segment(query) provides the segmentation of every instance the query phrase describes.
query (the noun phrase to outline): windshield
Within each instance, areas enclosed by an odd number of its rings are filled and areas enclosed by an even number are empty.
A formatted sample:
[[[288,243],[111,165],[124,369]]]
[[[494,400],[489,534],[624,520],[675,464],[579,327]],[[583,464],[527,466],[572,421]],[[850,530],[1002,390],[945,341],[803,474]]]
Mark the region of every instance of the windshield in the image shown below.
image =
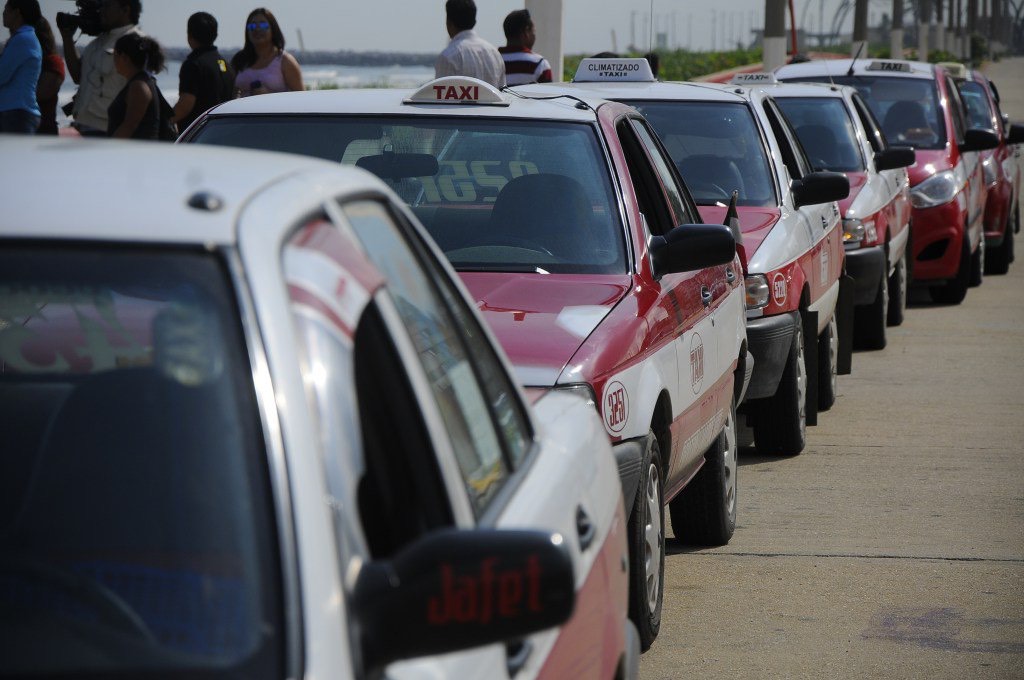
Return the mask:
[[[823,76],[786,79],[787,82],[832,82],[838,85],[852,85],[858,90],[881,124],[888,143],[894,145],[907,145],[919,149],[943,149],[946,143],[946,131],[943,112],[939,104],[935,81],[930,79],[877,76]]]
[[[833,97],[777,97],[776,101],[794,128],[802,146],[815,171],[835,171],[840,172],[863,171],[865,167],[855,129],[847,108],[841,99]]]
[[[684,101],[626,101],[643,113],[662,140],[696,202],[701,206],[729,202],[732,192],[738,190],[738,205],[768,207],[778,205],[767,154],[756,124],[748,107],[740,103],[689,102]]]
[[[273,517],[267,492],[265,457],[246,352],[227,279],[214,255],[194,253],[6,246],[0,254],[0,635],[4,641],[0,675],[92,673],[102,677],[175,677],[198,672],[204,677],[276,677],[280,666],[281,624]]]
[[[428,118],[424,117],[296,116],[212,117],[191,141],[302,153],[365,168],[382,178],[409,205],[457,270],[468,271],[507,271],[577,273],[622,273],[626,271],[624,232],[605,157],[592,125],[541,120],[504,120],[461,117]]]
[[[968,127],[991,130],[993,126],[993,117],[989,109],[989,103],[982,84],[972,81],[960,83],[959,89],[967,111]]]

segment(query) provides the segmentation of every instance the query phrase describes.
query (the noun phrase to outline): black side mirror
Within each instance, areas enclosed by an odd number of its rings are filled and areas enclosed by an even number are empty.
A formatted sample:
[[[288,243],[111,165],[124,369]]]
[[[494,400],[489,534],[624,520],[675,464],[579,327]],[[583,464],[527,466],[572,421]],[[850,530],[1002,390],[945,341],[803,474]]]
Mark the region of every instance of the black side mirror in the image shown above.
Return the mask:
[[[1009,124],[1006,133],[1006,144],[1019,144],[1024,142],[1024,125],[1020,124]]]
[[[714,224],[684,224],[676,227],[663,236],[656,236],[651,239],[650,248],[653,260],[655,277],[659,277],[665,274],[692,271],[708,267],[727,264],[733,260],[736,250],[736,243],[732,233],[727,226]]]
[[[843,173],[819,171],[811,173],[802,178],[791,183],[795,206],[798,208],[805,205],[812,205],[841,200],[849,195],[849,180]]]
[[[900,146],[893,146],[885,149],[874,154],[874,163],[877,171],[889,170],[894,169],[912,166],[916,161],[916,154],[913,148]]]
[[[983,151],[997,147],[1000,142],[999,136],[993,131],[989,129],[977,128],[971,128],[966,131],[965,136],[965,142],[960,145],[960,152],[966,152]]]
[[[401,551],[392,560],[369,562],[359,571],[352,599],[365,672],[370,673],[398,660],[445,653],[517,638],[564,623],[572,614],[575,604],[574,570],[571,556],[561,535],[529,530],[451,530],[430,533]]]

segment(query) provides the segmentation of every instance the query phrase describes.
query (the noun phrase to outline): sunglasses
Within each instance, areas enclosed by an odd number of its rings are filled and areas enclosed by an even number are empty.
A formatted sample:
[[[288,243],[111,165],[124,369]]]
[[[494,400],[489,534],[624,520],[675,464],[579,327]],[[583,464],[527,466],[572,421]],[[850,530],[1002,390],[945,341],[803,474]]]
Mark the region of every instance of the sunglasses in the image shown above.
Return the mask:
[[[262,21],[258,22],[252,22],[247,24],[247,28],[249,31],[262,30],[268,30],[270,27],[270,23],[266,21]]]

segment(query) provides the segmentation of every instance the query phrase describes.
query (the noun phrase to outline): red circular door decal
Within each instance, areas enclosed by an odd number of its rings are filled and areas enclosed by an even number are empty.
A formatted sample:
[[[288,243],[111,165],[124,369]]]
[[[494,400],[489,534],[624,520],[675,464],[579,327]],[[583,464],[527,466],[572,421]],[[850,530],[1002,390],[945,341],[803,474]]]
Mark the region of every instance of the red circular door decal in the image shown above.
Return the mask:
[[[623,430],[628,418],[628,395],[623,385],[617,381],[613,381],[606,386],[603,401],[603,413],[606,426],[609,431],[617,433]]]

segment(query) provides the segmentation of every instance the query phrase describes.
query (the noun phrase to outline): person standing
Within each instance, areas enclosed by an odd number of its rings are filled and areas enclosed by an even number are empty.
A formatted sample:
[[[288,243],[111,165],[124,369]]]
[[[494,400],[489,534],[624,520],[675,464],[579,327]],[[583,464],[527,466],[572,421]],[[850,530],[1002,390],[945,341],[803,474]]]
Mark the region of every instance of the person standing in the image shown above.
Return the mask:
[[[472,30],[476,23],[477,8],[473,0],[446,0],[446,27],[451,42],[440,54],[435,63],[435,77],[440,77],[457,75],[474,77],[500,88],[506,86],[505,67],[502,57],[497,48],[481,38]]]
[[[284,36],[274,15],[267,9],[262,7],[253,10],[247,17],[244,47],[232,59],[232,66],[236,73],[235,90],[239,96],[245,96],[275,92],[300,91],[304,89],[300,67],[295,57],[284,50],[285,42]]]
[[[119,38],[129,33],[141,33],[137,25],[141,14],[141,0],[102,0],[100,15],[102,31],[85,47],[80,56],[74,42],[75,26],[58,21],[68,73],[79,87],[73,103],[73,126],[84,136],[107,136],[108,122],[107,112],[114,99],[126,84],[126,79],[117,72],[114,65],[113,48]]]
[[[33,25],[41,19],[38,0],[7,0],[2,13],[3,25],[9,29],[11,36],[4,50],[0,55],[0,133],[35,134],[40,121],[40,112],[36,99],[36,86],[41,71],[42,53]]]
[[[42,68],[37,82],[36,97],[38,106],[40,110],[41,120],[37,134],[59,135],[56,116],[59,91],[65,79],[65,67],[63,59],[57,51],[55,38],[49,22],[42,16],[35,26],[36,35],[39,41],[42,53]]]
[[[123,139],[158,139],[160,118],[160,97],[153,73],[163,70],[165,58],[161,47],[154,39],[135,33],[127,33],[117,40],[113,49],[115,68],[126,83],[125,87],[116,95],[109,108],[107,136]]]
[[[510,11],[503,23],[503,28],[506,38],[506,46],[498,48],[504,60],[506,81],[509,86],[533,83],[547,83],[552,81],[552,72],[549,62],[542,56],[531,51],[536,39],[535,26],[527,9]]]
[[[219,52],[214,43],[218,34],[217,20],[208,12],[196,12],[189,17],[187,24],[187,40],[192,51],[181,65],[179,76],[179,97],[174,107],[174,120],[179,130],[183,130],[204,112],[216,105],[233,98],[234,94],[235,72]]]

